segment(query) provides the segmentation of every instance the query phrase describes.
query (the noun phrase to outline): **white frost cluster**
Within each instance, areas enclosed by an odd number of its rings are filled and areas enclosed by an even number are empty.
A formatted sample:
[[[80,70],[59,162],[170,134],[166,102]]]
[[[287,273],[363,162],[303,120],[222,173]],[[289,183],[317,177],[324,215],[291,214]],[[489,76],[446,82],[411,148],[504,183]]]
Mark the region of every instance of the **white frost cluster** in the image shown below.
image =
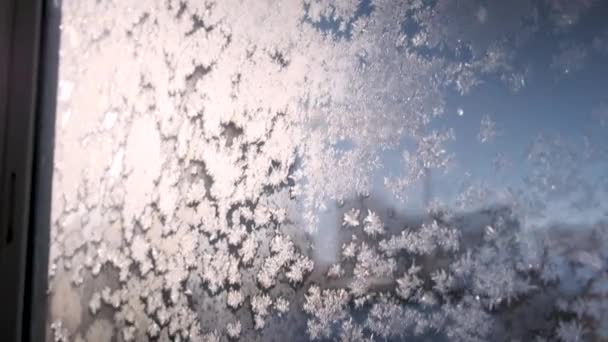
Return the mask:
[[[240,321],[235,321],[237,322],[231,322],[227,324],[226,329],[227,335],[231,338],[236,339],[240,336],[242,327]]]
[[[272,301],[268,294],[255,295],[251,300],[251,304],[252,310],[254,314],[254,324],[256,329],[262,329],[265,324],[265,320],[266,316],[270,314],[271,304],[272,306]]]
[[[304,302],[303,310],[313,316],[307,323],[307,331],[311,338],[315,339],[320,338],[329,338],[332,333],[332,325],[346,317],[346,309],[349,299],[349,295],[344,289],[330,290],[321,290],[318,286],[314,285],[308,289]]]
[[[368,214],[364,220],[364,229],[363,227],[364,232],[370,236],[374,237],[375,236],[384,234],[384,227],[379,217],[374,211],[368,210]]]
[[[343,223],[344,227],[355,227],[359,226],[359,219],[360,211],[354,208],[344,214]]]

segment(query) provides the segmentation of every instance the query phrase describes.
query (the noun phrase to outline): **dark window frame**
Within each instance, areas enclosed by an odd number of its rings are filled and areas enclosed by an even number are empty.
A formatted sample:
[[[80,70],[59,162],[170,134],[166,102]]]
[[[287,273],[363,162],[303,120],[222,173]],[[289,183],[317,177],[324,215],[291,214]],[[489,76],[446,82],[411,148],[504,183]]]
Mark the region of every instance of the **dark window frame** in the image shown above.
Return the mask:
[[[56,95],[58,65],[60,10],[60,0],[9,0],[0,2],[0,260],[1,279],[0,284],[0,327],[3,341],[46,341],[47,287],[48,259],[50,235],[50,218]]]

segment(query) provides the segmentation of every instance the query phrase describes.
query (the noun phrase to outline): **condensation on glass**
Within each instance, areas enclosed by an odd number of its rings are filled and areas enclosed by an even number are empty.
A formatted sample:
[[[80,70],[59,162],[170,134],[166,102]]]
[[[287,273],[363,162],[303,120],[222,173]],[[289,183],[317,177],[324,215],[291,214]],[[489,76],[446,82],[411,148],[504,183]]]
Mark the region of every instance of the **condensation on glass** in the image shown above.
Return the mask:
[[[608,8],[603,1],[354,0],[222,1],[63,1],[49,283],[49,341],[298,341],[302,340],[573,341],[608,339],[608,99]]]

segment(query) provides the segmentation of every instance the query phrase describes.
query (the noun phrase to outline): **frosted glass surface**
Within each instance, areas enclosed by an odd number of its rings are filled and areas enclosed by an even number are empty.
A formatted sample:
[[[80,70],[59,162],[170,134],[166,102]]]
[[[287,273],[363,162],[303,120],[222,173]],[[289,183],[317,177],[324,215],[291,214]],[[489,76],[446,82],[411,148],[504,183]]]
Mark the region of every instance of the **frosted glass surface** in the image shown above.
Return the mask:
[[[608,7],[604,1],[356,0],[86,1],[63,0],[49,283],[48,340],[53,341],[538,341],[602,341],[608,339],[608,26]]]

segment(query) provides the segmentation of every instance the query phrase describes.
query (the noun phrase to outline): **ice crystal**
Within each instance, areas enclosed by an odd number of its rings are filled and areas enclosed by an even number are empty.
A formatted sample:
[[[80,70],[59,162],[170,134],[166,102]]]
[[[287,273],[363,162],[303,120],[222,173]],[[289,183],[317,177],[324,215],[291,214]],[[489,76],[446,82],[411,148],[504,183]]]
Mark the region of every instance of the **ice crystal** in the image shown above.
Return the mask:
[[[297,284],[303,281],[305,275],[313,270],[314,265],[313,261],[303,255],[299,255],[291,266],[289,270],[286,274],[286,276],[292,284]]]
[[[51,325],[51,330],[53,333],[53,341],[56,342],[65,342],[69,341],[69,336],[67,331],[63,326],[63,322],[59,320],[55,320]]]
[[[92,296],[89,303],[89,308],[92,314],[95,315],[98,311],[101,306],[101,295],[99,292],[95,292]]]
[[[397,279],[397,295],[403,299],[408,300],[414,295],[415,295],[422,284],[422,280],[416,275],[420,272],[420,268],[414,264],[412,264],[405,274],[401,278]]]
[[[236,339],[240,336],[242,327],[240,321],[235,321],[237,322],[231,322],[227,324],[226,329],[227,335],[231,338]]]
[[[356,295],[363,295],[372,284],[376,282],[381,282],[386,279],[390,279],[395,271],[396,265],[395,260],[389,258],[385,258],[381,255],[373,248],[369,247],[365,244],[362,244],[357,255],[355,267],[353,271],[354,279],[351,288]]]
[[[439,292],[443,294],[447,293],[453,285],[454,282],[452,276],[442,269],[435,271],[432,275],[432,279],[434,283],[434,288]]]
[[[289,311],[290,304],[289,306],[289,301],[283,297],[279,297],[275,300],[274,307],[278,313],[279,317],[285,314]]]
[[[257,246],[255,239],[252,235],[249,235],[243,242],[241,247],[239,251],[239,255],[241,256],[241,259],[244,264],[248,264],[252,262],[256,254]]]
[[[355,258],[357,251],[357,244],[354,240],[350,242],[346,243],[342,246],[342,257],[345,259],[351,259]]]
[[[459,247],[460,234],[457,230],[438,223],[435,219],[432,222],[423,224],[421,229],[412,232],[404,230],[400,235],[391,237],[380,241],[379,247],[384,252],[390,255],[394,254],[401,250],[420,255],[432,253],[438,247],[446,251],[457,251]]]
[[[307,322],[307,331],[311,338],[315,339],[322,338],[329,338],[332,334],[332,328],[333,324],[337,323],[346,317],[346,312],[345,310],[349,300],[349,294],[343,289],[330,290],[332,289],[321,290],[317,285],[313,285],[308,290],[305,297],[305,302],[303,308],[305,312],[312,316]]]
[[[372,211],[368,209],[368,213],[364,220],[364,230],[368,235],[373,236],[380,235],[384,234],[384,227],[378,215]]]
[[[342,323],[342,329],[339,337],[339,341],[344,342],[362,342],[369,340],[364,338],[363,331],[362,327],[357,324],[352,322],[352,319],[347,320]]]
[[[343,276],[344,272],[340,264],[333,264],[329,269],[327,273],[327,277],[332,278],[339,278]],[[353,256],[354,258],[354,253]]]
[[[343,223],[344,227],[355,227],[359,226],[359,219],[360,211],[357,209],[355,209],[354,208],[344,214]]]
[[[384,299],[373,305],[365,323],[368,328],[374,333],[384,338],[391,337],[402,337],[407,328],[412,322],[408,321],[408,318],[402,306],[396,302]]]
[[[251,302],[251,307],[254,314],[254,324],[256,329],[262,329],[265,325],[265,317],[270,313],[270,309],[272,304],[272,300],[268,294],[255,295],[257,296],[252,297]]]
[[[243,301],[243,297],[242,293],[238,290],[234,290],[232,289],[227,292],[227,294],[226,301],[228,306],[235,309],[239,307]]]

